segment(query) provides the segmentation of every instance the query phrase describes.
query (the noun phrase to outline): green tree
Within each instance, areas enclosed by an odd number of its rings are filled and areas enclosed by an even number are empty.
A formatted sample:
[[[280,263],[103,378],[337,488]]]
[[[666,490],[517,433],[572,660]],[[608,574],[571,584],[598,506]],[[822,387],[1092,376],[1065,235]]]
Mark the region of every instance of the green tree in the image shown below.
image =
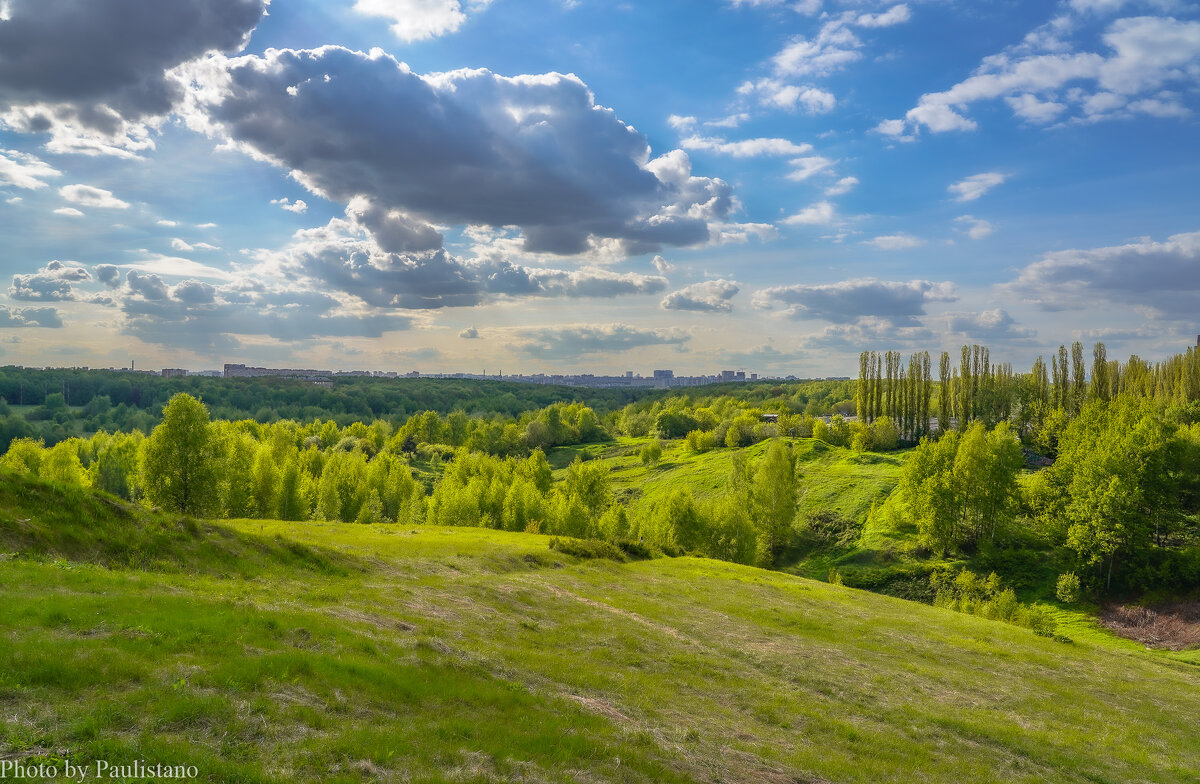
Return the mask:
[[[208,409],[198,400],[184,392],[172,397],[163,410],[162,420],[146,441],[142,465],[143,483],[148,501],[171,511],[194,515],[207,515],[216,511],[220,503],[218,443],[209,420]]]
[[[787,443],[776,440],[771,443],[765,456],[755,468],[750,495],[753,522],[756,528],[760,561],[765,565],[773,564],[781,552],[791,541],[797,498],[794,454]]]

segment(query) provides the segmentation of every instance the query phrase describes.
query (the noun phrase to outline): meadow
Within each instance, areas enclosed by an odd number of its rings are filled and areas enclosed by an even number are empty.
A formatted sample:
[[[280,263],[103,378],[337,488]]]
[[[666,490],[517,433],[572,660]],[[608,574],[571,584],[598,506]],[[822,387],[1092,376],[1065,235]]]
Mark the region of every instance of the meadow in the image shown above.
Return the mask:
[[[1200,671],[1187,655],[1154,652],[1095,633],[1053,639],[1011,625],[776,572],[699,558],[581,559],[551,549],[549,536],[471,528],[247,520],[204,522],[150,511],[92,492],[5,473],[0,482],[0,639],[7,664],[0,675],[2,745],[21,759],[192,764],[212,782],[337,781],[488,782],[494,781],[869,782],[893,780],[975,782],[1186,782],[1200,769],[1193,719],[1200,710]]]

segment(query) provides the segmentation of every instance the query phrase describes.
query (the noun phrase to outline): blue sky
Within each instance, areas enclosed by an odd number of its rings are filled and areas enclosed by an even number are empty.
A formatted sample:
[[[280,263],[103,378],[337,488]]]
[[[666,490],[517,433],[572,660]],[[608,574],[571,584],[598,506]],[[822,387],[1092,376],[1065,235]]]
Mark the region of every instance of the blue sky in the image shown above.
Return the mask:
[[[937,350],[980,341],[1020,368],[1063,342],[1104,340],[1111,355],[1160,358],[1193,343],[1200,300],[1200,8],[1182,0],[991,1],[731,0],[625,3],[555,0],[178,0],[146,6],[136,0],[0,0],[0,273],[10,282],[0,303],[0,363],[218,367],[222,362],[425,371],[711,372],[731,366],[770,375],[850,375],[860,349]]]

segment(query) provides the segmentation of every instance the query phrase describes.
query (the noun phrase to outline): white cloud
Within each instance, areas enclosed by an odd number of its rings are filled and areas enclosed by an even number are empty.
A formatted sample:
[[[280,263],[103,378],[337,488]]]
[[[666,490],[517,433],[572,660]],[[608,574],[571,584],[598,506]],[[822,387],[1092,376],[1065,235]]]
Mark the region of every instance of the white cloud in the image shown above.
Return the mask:
[[[62,186],[58,192],[65,200],[85,207],[119,209],[126,209],[130,207],[129,203],[117,198],[109,191],[91,186],[78,184]]]
[[[704,312],[729,312],[733,309],[730,301],[740,290],[739,284],[731,280],[719,279],[693,284],[671,293],[661,301],[660,306],[666,310],[678,310]]]
[[[219,250],[219,247],[205,242],[189,243],[180,238],[172,238],[171,243],[172,249],[184,252],[192,252],[197,250],[212,251]]]
[[[866,240],[862,243],[870,245],[882,250],[898,250],[919,247],[925,244],[925,240],[906,234],[894,234],[878,236],[870,240]]]
[[[829,201],[821,201],[806,208],[793,215],[781,220],[785,225],[828,225],[834,222],[835,214],[834,206]]]
[[[960,223],[965,227],[964,230],[970,238],[976,240],[984,238],[992,234],[994,229],[991,223],[983,219],[976,218],[970,215],[964,215],[955,219],[956,223]]]
[[[458,337],[465,339],[480,339],[479,331],[474,326],[461,331]]]
[[[70,217],[81,217],[85,214],[76,208],[64,207],[55,209],[52,212],[59,215]]]
[[[598,325],[586,324],[573,324],[559,325],[552,328],[523,328],[515,331],[516,341],[515,348],[525,354],[542,359],[569,360],[581,355],[621,352],[640,347],[667,345],[681,346],[690,339],[690,334],[678,329],[645,330],[619,323]]]
[[[985,59],[976,73],[945,91],[924,94],[906,114],[905,129],[924,127],[935,133],[977,129],[977,123],[965,115],[971,104],[1003,98],[1018,117],[1041,125],[1062,118],[1086,122],[1144,114],[1162,117],[1179,117],[1191,114],[1178,95],[1161,89],[1170,81],[1192,86],[1200,72],[1200,21],[1179,20],[1172,17],[1141,16],[1114,20],[1100,36],[1108,50],[1104,53],[1076,51],[1063,39],[1075,25],[1069,17],[1059,17],[1030,34],[1021,44]]]
[[[979,198],[995,187],[1003,183],[1008,178],[1004,174],[997,172],[985,172],[970,176],[947,187],[948,192],[955,194],[956,200],[960,202],[972,201]]]
[[[307,202],[299,198],[295,202],[291,202],[289,198],[285,197],[269,201],[272,204],[279,205],[283,210],[298,214],[302,214],[306,212],[308,208]]]
[[[885,12],[874,14],[863,14],[856,19],[855,24],[861,27],[873,28],[886,27],[909,21],[912,13],[906,4],[897,4]]]
[[[786,176],[790,181],[804,181],[816,174],[832,166],[834,162],[822,156],[809,156],[793,159],[788,163],[794,168]]]
[[[165,219],[160,219],[156,221],[156,225],[163,227],[174,227],[178,226],[178,222],[176,221]]]
[[[661,276],[674,269],[674,265],[672,264],[660,255],[656,255],[652,260],[652,264]]]
[[[392,20],[391,32],[398,38],[407,42],[418,41],[456,32],[467,19],[467,12],[476,13],[490,5],[490,0],[474,0],[468,2],[465,10],[458,0],[356,0],[353,10],[364,15],[380,17]]]
[[[836,104],[836,98],[832,93],[810,85],[797,85],[773,78],[744,81],[737,91],[740,95],[756,97],[761,105],[787,111],[802,109],[810,114],[824,114],[832,110]]]
[[[782,138],[760,138],[732,141],[716,137],[689,136],[680,142],[680,146],[689,150],[700,150],[723,154],[738,158],[770,156],[804,155],[812,150],[812,144],[798,144]]]
[[[843,195],[847,193],[858,185],[860,181],[855,177],[849,176],[840,179],[833,185],[826,188],[824,192],[826,196],[834,196]]]
[[[12,150],[0,150],[0,186],[10,186],[28,190],[36,190],[47,186],[44,180],[48,178],[62,176],[59,171],[32,155]]]

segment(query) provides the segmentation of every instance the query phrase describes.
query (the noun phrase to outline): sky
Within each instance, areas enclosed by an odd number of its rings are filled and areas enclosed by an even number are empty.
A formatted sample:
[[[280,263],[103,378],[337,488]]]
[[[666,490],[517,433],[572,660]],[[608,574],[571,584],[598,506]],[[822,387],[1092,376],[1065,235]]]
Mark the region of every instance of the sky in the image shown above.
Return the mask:
[[[218,369],[225,361],[280,367],[486,373],[572,372],[709,374],[727,368],[773,376],[854,375],[860,350],[939,351],[979,342],[1019,368],[1073,340],[1106,342],[1109,356],[1161,359],[1194,344],[1200,323],[1200,6],[1189,0],[656,0],[162,0],[0,0],[0,281],[0,365]]]

